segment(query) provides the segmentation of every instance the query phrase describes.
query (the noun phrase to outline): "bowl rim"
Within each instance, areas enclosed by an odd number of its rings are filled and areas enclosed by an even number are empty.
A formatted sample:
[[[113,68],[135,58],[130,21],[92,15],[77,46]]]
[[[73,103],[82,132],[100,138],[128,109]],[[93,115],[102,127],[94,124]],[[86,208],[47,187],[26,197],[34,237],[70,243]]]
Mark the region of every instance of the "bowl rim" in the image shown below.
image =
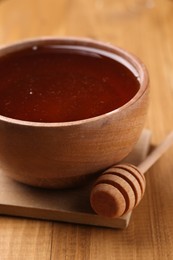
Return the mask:
[[[110,43],[106,43],[101,41],[89,38],[83,37],[66,37],[44,36],[42,37],[30,38],[19,41],[10,44],[0,45],[0,57],[7,53],[14,52],[38,44],[43,45],[47,43],[49,44],[58,43],[65,45],[65,43],[70,45],[74,45],[78,44],[78,46],[82,46],[90,48],[95,48],[99,50],[108,52],[115,54],[119,56],[126,61],[135,68],[139,76],[140,82],[140,87],[136,94],[127,102],[123,105],[109,112],[93,117],[74,121],[62,122],[39,122],[29,121],[7,117],[0,114],[0,120],[9,123],[16,124],[25,126],[40,127],[60,127],[71,126],[82,125],[86,123],[94,122],[102,119],[125,110],[136,102],[147,91],[149,83],[149,77],[147,68],[141,60],[133,54],[126,50]]]

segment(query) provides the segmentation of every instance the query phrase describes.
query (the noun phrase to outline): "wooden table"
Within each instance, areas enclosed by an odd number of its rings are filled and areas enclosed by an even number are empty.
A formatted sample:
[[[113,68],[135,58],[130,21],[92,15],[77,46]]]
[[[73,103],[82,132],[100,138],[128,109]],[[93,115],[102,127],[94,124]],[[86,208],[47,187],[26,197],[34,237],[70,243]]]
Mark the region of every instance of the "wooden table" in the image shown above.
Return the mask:
[[[147,8],[127,17],[107,15],[107,7],[102,14],[100,9],[95,10],[93,1],[75,0],[0,0],[0,45],[9,43],[26,38],[48,35],[59,36],[82,36],[94,38],[101,41],[110,42],[124,48],[140,57],[148,67],[151,85],[150,98],[150,104],[146,127],[152,130],[152,142],[157,145],[173,127],[173,0],[156,0]],[[151,168],[147,175],[147,189],[144,198],[139,206],[134,211],[129,227],[123,231],[114,229],[38,220],[4,216],[0,216],[0,260],[27,260],[31,259],[42,260],[76,259],[81,260],[99,260],[128,259],[169,260],[173,259],[173,158],[173,147]]]

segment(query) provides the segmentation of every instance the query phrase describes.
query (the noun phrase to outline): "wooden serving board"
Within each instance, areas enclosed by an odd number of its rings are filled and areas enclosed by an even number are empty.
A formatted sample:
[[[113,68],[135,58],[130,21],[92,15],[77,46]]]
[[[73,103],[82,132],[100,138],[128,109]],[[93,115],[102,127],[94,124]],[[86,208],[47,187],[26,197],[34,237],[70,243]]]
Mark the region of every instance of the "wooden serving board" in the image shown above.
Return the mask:
[[[124,228],[128,226],[131,214],[131,212],[120,218],[107,218],[96,215],[91,208],[89,200],[90,192],[92,183],[88,183],[86,186],[74,189],[58,190],[51,190],[36,188],[21,184],[5,176],[1,170],[0,172],[0,215],[6,215],[17,216],[41,219],[52,220],[75,223],[93,225],[116,228]],[[137,165],[145,158],[148,152],[150,144],[150,140],[151,134],[149,130],[144,130],[137,144],[134,149],[128,157],[124,161]]]

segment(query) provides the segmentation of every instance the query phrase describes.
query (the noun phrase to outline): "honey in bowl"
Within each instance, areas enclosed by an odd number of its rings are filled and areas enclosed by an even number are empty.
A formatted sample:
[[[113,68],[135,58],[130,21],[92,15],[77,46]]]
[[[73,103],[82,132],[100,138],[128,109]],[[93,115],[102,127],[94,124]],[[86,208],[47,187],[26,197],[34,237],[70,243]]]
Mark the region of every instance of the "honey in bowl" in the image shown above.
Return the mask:
[[[32,47],[28,47],[16,52],[3,55],[0,60],[0,114],[7,117],[26,121],[39,122],[68,122],[95,117],[112,111],[122,106],[134,97],[138,91],[140,86],[137,73],[133,67],[115,54],[111,54],[105,51],[89,47],[68,45],[33,45]]]
[[[101,172],[125,158],[133,148],[139,137],[144,125],[148,107],[148,74],[144,65],[139,59],[118,47],[88,39],[43,37],[43,38],[26,40],[0,48],[0,160],[2,172],[13,179],[32,186],[50,188],[67,188],[85,184],[87,180],[97,172]]]

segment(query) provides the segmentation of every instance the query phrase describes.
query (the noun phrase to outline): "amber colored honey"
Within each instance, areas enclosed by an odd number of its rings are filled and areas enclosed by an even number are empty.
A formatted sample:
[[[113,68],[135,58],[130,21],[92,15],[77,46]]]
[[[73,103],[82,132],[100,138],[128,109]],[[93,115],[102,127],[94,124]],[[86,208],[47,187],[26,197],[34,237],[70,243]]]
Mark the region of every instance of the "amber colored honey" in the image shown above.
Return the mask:
[[[137,92],[139,88],[139,82],[137,76],[132,70],[113,57],[109,57],[106,53],[84,47],[64,46],[33,46],[32,48],[28,48],[17,52],[5,55],[0,58],[0,115],[21,120],[37,122],[67,122],[90,118],[109,112],[120,107],[130,100]]]

